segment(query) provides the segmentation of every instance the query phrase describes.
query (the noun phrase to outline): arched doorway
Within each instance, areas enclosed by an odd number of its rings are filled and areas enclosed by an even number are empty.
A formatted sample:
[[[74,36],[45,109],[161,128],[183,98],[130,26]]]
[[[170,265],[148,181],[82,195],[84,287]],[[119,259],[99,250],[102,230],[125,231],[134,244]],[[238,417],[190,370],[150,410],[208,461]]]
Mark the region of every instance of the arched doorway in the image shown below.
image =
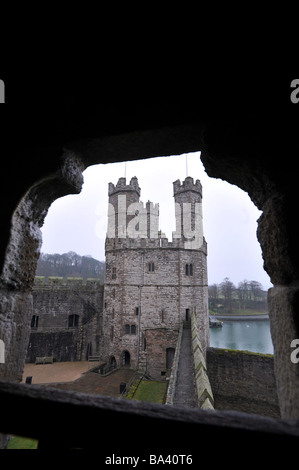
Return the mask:
[[[126,349],[124,352],[123,350],[122,357],[122,366],[126,367],[130,366],[130,354]]]
[[[87,345],[86,354],[86,360],[88,360],[89,356],[92,356],[92,344],[90,341]]]
[[[109,367],[111,367],[111,369],[115,369],[117,367],[117,363],[115,358],[114,356],[110,356],[109,361]]]
[[[175,348],[167,348],[166,351],[166,369],[171,369],[173,362],[175,350]]]
[[[190,316],[190,309],[188,308],[186,308],[186,312],[185,319],[187,321],[189,321],[191,317]]]

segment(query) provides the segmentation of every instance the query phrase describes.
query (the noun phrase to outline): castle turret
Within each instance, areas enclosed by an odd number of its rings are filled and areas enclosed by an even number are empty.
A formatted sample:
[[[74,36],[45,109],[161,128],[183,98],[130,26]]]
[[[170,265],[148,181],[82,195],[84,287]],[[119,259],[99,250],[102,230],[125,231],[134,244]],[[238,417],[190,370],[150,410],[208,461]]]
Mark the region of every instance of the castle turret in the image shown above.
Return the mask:
[[[175,202],[176,226],[176,232],[173,233],[173,238],[181,238],[185,244],[185,248],[195,249],[199,249],[203,242],[202,204],[202,186],[199,180],[194,181],[192,177],[187,177],[181,184],[180,180],[176,180],[173,184]]]
[[[121,177],[116,185],[110,182],[108,188],[109,203],[108,220],[108,227],[107,234],[108,238],[126,238],[128,224],[134,215],[128,213],[128,207],[135,203],[139,204],[140,194],[141,190],[139,186],[137,177],[132,177],[128,186],[126,183],[126,178]]]

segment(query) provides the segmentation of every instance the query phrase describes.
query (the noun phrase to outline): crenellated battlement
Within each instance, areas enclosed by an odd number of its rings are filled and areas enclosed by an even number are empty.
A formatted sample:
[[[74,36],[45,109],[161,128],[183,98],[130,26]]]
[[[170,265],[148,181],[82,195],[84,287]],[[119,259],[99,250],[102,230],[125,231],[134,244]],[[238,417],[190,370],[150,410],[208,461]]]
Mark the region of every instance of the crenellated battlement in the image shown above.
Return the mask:
[[[134,191],[137,192],[138,196],[140,196],[141,190],[139,186],[137,177],[132,177],[128,186],[126,183],[126,178],[124,177],[120,177],[116,185],[110,182],[108,186],[108,196],[110,196],[120,192]]]
[[[110,252],[115,250],[132,249],[182,249],[186,250],[186,243],[184,239],[180,238],[174,238],[170,242],[162,233],[162,236],[159,235],[158,238],[144,238],[140,237],[136,238],[132,238],[128,237],[119,239],[113,238],[106,238],[105,247],[105,252]],[[207,254],[207,244],[205,239],[203,236],[203,242],[199,250],[206,254]]]
[[[203,244],[202,209],[201,207],[202,189],[200,181],[196,180],[195,185],[192,177],[188,177],[181,183],[179,179],[173,183],[174,187],[176,228],[176,232],[173,232],[172,241],[168,242],[165,235],[159,229],[159,203],[154,204],[150,200],[145,204],[139,200],[140,189],[137,178],[133,177],[127,186],[125,178],[119,178],[117,185],[109,182],[109,197],[108,220],[106,249],[111,249],[127,247],[134,248],[145,248],[149,247],[164,248],[175,248],[200,249]]]
[[[186,179],[181,183],[179,179],[174,182],[173,183],[174,196],[181,193],[188,191],[193,191],[199,193],[202,198],[202,186],[200,180],[196,179],[195,185],[192,177],[186,177]]]

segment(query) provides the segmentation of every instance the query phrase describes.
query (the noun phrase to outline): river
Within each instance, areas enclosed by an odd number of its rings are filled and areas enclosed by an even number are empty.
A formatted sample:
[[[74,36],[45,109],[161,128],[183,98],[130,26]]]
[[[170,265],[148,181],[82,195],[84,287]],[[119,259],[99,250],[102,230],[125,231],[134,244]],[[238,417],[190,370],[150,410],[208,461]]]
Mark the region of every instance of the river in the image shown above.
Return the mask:
[[[210,346],[218,348],[232,349],[245,350],[262,353],[273,354],[273,346],[270,331],[270,326],[269,319],[264,320],[245,320],[240,321],[236,320],[230,321],[223,321],[223,324],[222,328],[210,328]]]

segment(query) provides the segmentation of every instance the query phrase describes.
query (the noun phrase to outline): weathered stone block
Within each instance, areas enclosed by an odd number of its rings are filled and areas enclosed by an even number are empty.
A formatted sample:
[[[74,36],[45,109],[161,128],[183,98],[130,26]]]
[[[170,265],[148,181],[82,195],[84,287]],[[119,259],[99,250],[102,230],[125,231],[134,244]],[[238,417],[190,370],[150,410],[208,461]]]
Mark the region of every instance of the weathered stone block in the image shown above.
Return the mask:
[[[291,353],[293,350],[291,347],[292,340],[299,338],[299,286],[297,284],[289,286],[277,286],[268,290],[268,299],[271,333],[274,350],[274,363],[277,386],[277,391],[281,414],[282,418],[290,418],[299,419],[299,364],[294,364],[291,360]]]

